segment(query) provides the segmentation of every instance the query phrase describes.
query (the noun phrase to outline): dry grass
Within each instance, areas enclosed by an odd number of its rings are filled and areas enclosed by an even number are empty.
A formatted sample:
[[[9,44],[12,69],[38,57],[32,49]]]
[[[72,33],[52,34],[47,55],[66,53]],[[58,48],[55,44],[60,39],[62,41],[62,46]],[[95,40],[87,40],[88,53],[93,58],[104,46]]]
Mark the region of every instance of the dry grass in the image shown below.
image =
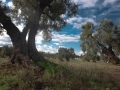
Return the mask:
[[[1,61],[0,68],[0,90],[41,90],[42,86],[41,82],[41,78],[37,79],[39,78],[35,78],[38,76],[35,75],[33,70],[30,70],[21,66],[16,64],[11,64],[10,62],[6,62],[9,60],[4,58],[5,59],[2,59],[6,61]]]
[[[4,63],[8,61],[8,58],[1,58],[0,56],[0,64]]]
[[[71,83],[68,84],[70,85],[65,87],[68,89],[64,89],[65,90],[120,90],[120,70],[119,66],[117,66],[110,64],[105,63],[101,61],[100,61],[96,63],[91,62],[87,62],[80,60],[72,60],[69,62],[65,62],[67,61],[62,62],[58,60],[55,60],[55,61],[51,59],[50,61],[54,62],[65,67],[67,71],[64,73],[60,73],[56,75],[62,74],[60,75],[63,76],[67,78]],[[69,83],[68,82],[68,81],[64,78],[63,82]],[[60,89],[57,88],[57,90],[63,90],[64,88]],[[51,81],[55,81],[53,78]],[[56,89],[49,89],[51,90],[55,90]],[[62,71],[64,71],[63,68]],[[54,86],[56,85],[55,83]],[[69,75],[70,73],[71,75]],[[71,78],[72,75],[72,79]],[[68,71],[70,72],[67,72]]]
[[[120,81],[120,76],[119,78],[120,74],[120,66],[118,66],[108,63],[102,62],[104,61],[99,61],[96,63],[91,62],[87,62],[80,60],[76,60],[78,61],[70,61],[72,62],[68,63],[68,67],[69,66],[75,67],[79,69],[80,68],[81,69],[85,69],[89,71],[91,70],[94,71],[98,71],[98,70],[111,75],[116,79],[119,81]]]
[[[119,73],[120,73],[120,66],[118,66],[108,63],[106,63],[102,61],[97,61],[96,63],[92,62],[90,62],[84,61],[80,59],[74,60],[72,60],[69,62],[66,61],[62,62],[58,60],[51,60],[53,59],[49,60],[58,64],[62,64],[61,65],[73,67],[78,69],[81,68],[87,69],[96,70],[96,69],[101,70],[107,73],[116,73],[114,72]]]
[[[28,71],[27,69],[21,68],[21,69],[14,65],[0,66],[0,90],[27,90],[25,89],[32,90],[120,90],[120,70],[119,66],[117,66],[110,64],[105,63],[101,61],[96,63],[90,62],[85,62],[81,60],[72,60],[69,62],[63,61],[65,62],[59,62],[61,61],[57,60],[50,59],[51,62],[54,62],[58,64],[57,66],[52,65],[50,64],[38,63],[38,65],[43,66],[45,69],[45,73],[43,77],[44,78],[40,78],[36,79],[34,75],[33,71]],[[41,85],[41,89],[39,88]]]

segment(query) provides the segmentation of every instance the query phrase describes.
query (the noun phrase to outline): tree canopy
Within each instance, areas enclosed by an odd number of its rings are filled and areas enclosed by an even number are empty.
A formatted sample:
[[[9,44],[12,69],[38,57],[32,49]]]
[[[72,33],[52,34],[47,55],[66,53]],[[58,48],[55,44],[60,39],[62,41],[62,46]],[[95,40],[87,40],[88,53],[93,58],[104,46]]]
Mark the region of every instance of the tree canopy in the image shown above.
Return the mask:
[[[74,49],[72,48],[65,48],[61,47],[61,49],[60,47],[58,51],[59,59],[62,60],[65,58],[68,62],[69,61],[71,57],[72,59],[76,57],[75,56]]]
[[[78,7],[75,3],[70,1],[71,0],[48,0],[50,1],[44,0],[23,0],[25,1],[21,0],[13,0],[13,3],[15,7],[14,7],[12,11],[13,15],[13,19],[14,18],[16,19],[18,23],[24,22],[26,24],[28,23],[32,25],[33,23],[37,23],[38,24],[35,24],[39,26],[38,30],[43,31],[43,39],[47,41],[51,40],[51,30],[53,30],[60,31],[62,27],[64,27],[66,24],[65,18],[66,16],[67,18],[76,14],[78,9]],[[63,15],[65,14],[65,17],[62,16]]]
[[[12,54],[13,50],[13,47],[6,45],[2,46],[4,47],[0,47],[0,56],[3,57],[7,57],[8,56],[10,58]]]
[[[10,7],[7,12],[7,10],[5,4],[1,3],[0,4],[0,16],[1,14],[0,21],[0,27],[7,31],[7,33],[10,37],[13,44],[13,55],[10,60],[11,60],[12,63],[16,63],[17,62],[29,68],[32,62],[30,61],[32,60],[35,62],[41,61],[45,61],[44,57],[42,57],[38,51],[37,51],[35,43],[35,38],[36,34],[40,31],[43,31],[43,36],[44,40],[49,41],[51,40],[51,30],[53,30],[60,31],[66,24],[66,23],[65,19],[70,17],[76,14],[78,9],[78,7],[75,3],[70,1],[71,0],[12,0],[14,7],[11,9]],[[13,22],[15,21],[17,25],[18,24],[22,23],[25,25],[22,31],[22,32],[18,29],[14,23]],[[28,33],[28,40],[26,43],[26,37]],[[65,17],[62,16],[64,15]]]
[[[115,59],[115,56],[119,56],[120,54],[120,36],[119,38],[120,32],[120,27],[119,25],[115,25],[111,20],[105,19],[103,21],[102,19],[97,27],[96,27],[92,24],[94,23],[88,22],[82,26],[82,33],[80,39],[82,41],[80,46],[81,46],[84,53],[88,53],[90,55],[95,56],[93,55],[98,55],[98,54],[100,55],[101,53],[106,55],[107,56],[109,60],[113,59],[113,56]]]

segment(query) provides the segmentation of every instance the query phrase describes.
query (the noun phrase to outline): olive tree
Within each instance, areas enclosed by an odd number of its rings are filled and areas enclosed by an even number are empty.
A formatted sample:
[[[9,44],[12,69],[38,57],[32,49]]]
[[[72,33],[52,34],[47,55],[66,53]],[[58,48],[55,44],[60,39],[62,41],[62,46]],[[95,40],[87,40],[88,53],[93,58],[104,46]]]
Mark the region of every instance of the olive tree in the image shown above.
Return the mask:
[[[120,54],[120,27],[119,25],[115,25],[111,20],[105,19],[103,21],[102,19],[97,27],[96,27],[92,24],[94,23],[88,22],[86,24],[82,25],[82,31],[80,39],[82,41],[80,46],[82,47],[83,52],[90,54],[94,55],[92,56],[96,55],[101,54],[101,53],[105,55],[108,59],[107,61],[109,61],[113,63],[113,64],[117,64],[119,63],[119,59],[118,57]]]
[[[51,30],[55,30],[60,31],[62,27],[63,27],[66,25],[66,21],[64,19],[61,15],[65,14],[67,18],[68,17],[69,17],[76,14],[77,12],[77,5],[69,0],[30,0],[12,0],[14,7],[11,11],[11,9],[7,10],[5,4],[4,4],[0,2],[0,25],[1,31],[5,29],[7,33],[10,37],[13,45],[13,52],[14,52],[12,57],[11,60],[12,63],[16,63],[17,62],[25,66],[26,67],[30,68],[31,65],[33,65],[31,61],[31,58],[34,62],[43,61],[44,61],[44,59],[39,53],[36,48],[35,42],[35,38],[36,34],[40,31],[43,31],[43,38],[47,41],[51,40]],[[24,23],[25,26],[21,33],[20,31],[13,22],[13,20],[17,21],[18,25],[20,23]],[[28,42],[26,42],[26,35],[29,34],[28,37]],[[13,12],[10,14],[8,14],[8,12]]]
[[[72,48],[67,48],[69,49],[65,48],[61,47],[60,49],[59,47],[58,53],[60,61],[61,59],[62,61],[64,57],[67,61],[69,61],[71,57],[72,59],[76,57],[75,56],[74,49]]]

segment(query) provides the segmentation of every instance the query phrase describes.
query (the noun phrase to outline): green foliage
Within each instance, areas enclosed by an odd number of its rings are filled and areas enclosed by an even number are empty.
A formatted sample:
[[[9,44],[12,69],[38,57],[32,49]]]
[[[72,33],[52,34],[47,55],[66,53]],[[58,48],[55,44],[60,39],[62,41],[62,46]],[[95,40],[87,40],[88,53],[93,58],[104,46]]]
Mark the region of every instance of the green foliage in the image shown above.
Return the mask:
[[[18,80],[16,76],[5,76],[7,77],[2,77],[0,81],[0,84],[1,90],[8,90],[12,89],[12,87],[16,86],[19,81]]]
[[[23,90],[27,89],[30,90],[34,90],[32,89],[37,87],[37,86],[36,84],[41,81],[37,80],[34,74],[34,71],[31,70],[31,71],[24,68],[19,68],[19,66],[10,64],[5,65],[5,64],[1,66],[0,67],[0,90],[14,90],[12,89],[19,90]]]
[[[98,42],[103,45],[107,48],[111,45],[113,50],[115,54],[115,55],[119,56],[120,54],[120,49],[117,48],[120,48],[120,41],[119,34],[120,36],[119,26],[115,25],[111,20],[103,19],[105,20],[101,20],[99,25],[98,26],[97,25],[95,29],[94,25],[90,22],[87,22],[86,24],[82,26],[82,32],[80,38],[81,42],[80,46],[82,47],[82,50],[85,54],[90,55],[91,55],[91,56],[94,60],[96,57],[94,57],[99,55],[97,54],[101,55],[101,51],[102,51],[100,46],[99,46]],[[90,59],[90,56],[89,57],[88,59]]]
[[[48,62],[43,63],[45,62],[41,62],[35,63],[39,66],[45,68],[45,70],[52,72],[50,71],[56,71],[57,66],[55,65],[57,64],[52,63],[48,61]]]
[[[23,0],[25,1],[21,0],[13,0],[13,3],[15,7],[13,10],[13,13],[15,13],[14,17],[16,14],[17,19],[18,17],[22,20],[23,18],[23,20],[27,20],[32,19],[31,16],[37,12],[38,17],[40,15],[42,14],[40,13],[45,14],[50,18],[53,19],[53,18],[57,20],[58,17],[60,17],[60,15],[65,14],[69,17],[70,16],[75,15],[77,13],[78,7],[75,3],[68,0],[48,0],[50,1],[42,0],[31,0],[27,1]],[[19,13],[19,8],[21,11],[21,13]],[[17,16],[18,15],[20,16]]]
[[[9,74],[7,75],[4,74],[8,72],[3,72],[3,74],[4,75],[0,76],[0,90],[10,90],[14,88],[19,87],[20,89],[24,89],[30,86],[28,84],[26,81],[25,82],[21,76],[20,78],[18,74],[18,76],[13,74],[14,75],[11,74],[10,76]],[[26,78],[28,77],[23,76]]]
[[[68,62],[70,59],[71,57],[72,59],[76,57],[75,56],[74,49],[72,48],[66,49],[68,48],[59,48],[58,52],[59,58],[59,59],[63,59],[64,57]]]
[[[2,46],[4,47],[0,47],[0,56],[3,57],[8,57],[6,56],[11,57],[13,51],[13,47],[10,46],[10,47],[7,45]]]
[[[95,54],[94,56],[91,52],[91,54],[89,53],[84,53],[86,54],[82,55],[81,59],[85,61],[90,61],[91,59],[94,63],[95,62],[100,60],[100,56]],[[102,58],[102,60],[103,60],[103,59]]]
[[[88,65],[84,64],[84,65],[77,69],[72,67],[73,66],[69,66],[65,64],[66,65],[60,65],[56,66],[56,69],[54,73],[53,74],[54,69],[52,66],[53,71],[51,70],[46,70],[45,73],[44,77],[43,80],[44,78],[43,90],[49,89],[52,90],[89,90],[87,89],[96,90],[103,90],[101,89],[106,90],[108,88],[113,90],[117,90],[119,86],[120,85],[116,83],[118,82],[114,80],[111,76],[111,75],[108,74],[101,69],[98,69],[98,67],[95,68],[95,66]],[[47,69],[50,67],[45,68]]]
[[[32,70],[30,70],[23,68],[19,68],[18,66],[9,64],[10,65],[2,66],[4,65],[0,65],[0,90],[13,90],[11,89],[20,90],[27,90],[25,89],[32,90],[36,89],[41,90],[90,90],[88,89],[93,90],[118,90],[120,85],[119,80],[116,79],[120,76],[115,74],[114,72],[119,71],[119,67],[102,63],[95,64],[89,62],[89,63],[81,61],[76,61],[68,63],[70,64],[65,64],[64,62],[57,64],[59,65],[50,64],[50,61],[46,62],[48,63],[36,63],[39,65],[44,67],[45,69],[44,76],[40,78],[37,79],[36,76]],[[37,84],[40,88],[42,84],[42,88],[40,89],[36,88]],[[115,77],[115,79],[113,75],[117,75]],[[112,71],[112,74],[109,73],[111,73]]]
[[[13,15],[13,19],[14,18],[16,19],[18,24],[24,21],[24,23],[31,25],[35,24],[35,22],[37,26],[38,24],[39,30],[38,32],[41,31],[43,32],[43,37],[44,41],[50,41],[51,39],[52,34],[51,33],[52,30],[60,31],[62,27],[63,28],[66,24],[66,23],[65,19],[67,19],[61,16],[64,14],[65,14],[67,18],[72,17],[70,16],[76,15],[78,8],[78,7],[75,3],[70,1],[71,0],[47,0],[49,1],[45,0],[28,0],[30,1],[24,0],[12,0],[13,3],[15,7],[14,7],[12,11]],[[21,13],[20,11],[21,9]]]

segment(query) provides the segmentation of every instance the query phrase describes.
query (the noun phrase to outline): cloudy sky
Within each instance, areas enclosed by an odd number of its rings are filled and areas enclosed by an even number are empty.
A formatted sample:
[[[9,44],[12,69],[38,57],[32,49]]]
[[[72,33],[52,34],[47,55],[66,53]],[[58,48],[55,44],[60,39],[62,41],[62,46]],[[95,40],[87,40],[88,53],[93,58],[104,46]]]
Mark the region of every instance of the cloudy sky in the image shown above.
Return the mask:
[[[97,25],[101,19],[102,20],[105,19],[105,18],[113,20],[115,24],[120,24],[120,0],[71,0],[73,1],[78,4],[79,4],[79,10],[78,15],[75,16],[68,19],[67,22],[68,23],[65,28],[63,28],[61,32],[53,32],[52,35],[52,40],[51,42],[43,43],[42,40],[42,33],[39,33],[36,38],[36,45],[37,49],[41,51],[55,53],[59,48],[60,47],[64,47],[68,48],[73,47],[77,55],[82,53],[80,46],[80,34],[82,30],[81,29],[81,25],[87,23],[85,22],[90,21],[94,23],[94,25]],[[0,36],[0,46],[2,46],[6,44],[11,45],[12,45],[11,41],[9,37],[9,35],[8,37],[4,31],[4,35],[2,36]],[[12,6],[11,0],[2,0],[3,2],[7,2],[8,6]],[[23,27],[23,25],[18,25],[18,27],[21,31]]]

